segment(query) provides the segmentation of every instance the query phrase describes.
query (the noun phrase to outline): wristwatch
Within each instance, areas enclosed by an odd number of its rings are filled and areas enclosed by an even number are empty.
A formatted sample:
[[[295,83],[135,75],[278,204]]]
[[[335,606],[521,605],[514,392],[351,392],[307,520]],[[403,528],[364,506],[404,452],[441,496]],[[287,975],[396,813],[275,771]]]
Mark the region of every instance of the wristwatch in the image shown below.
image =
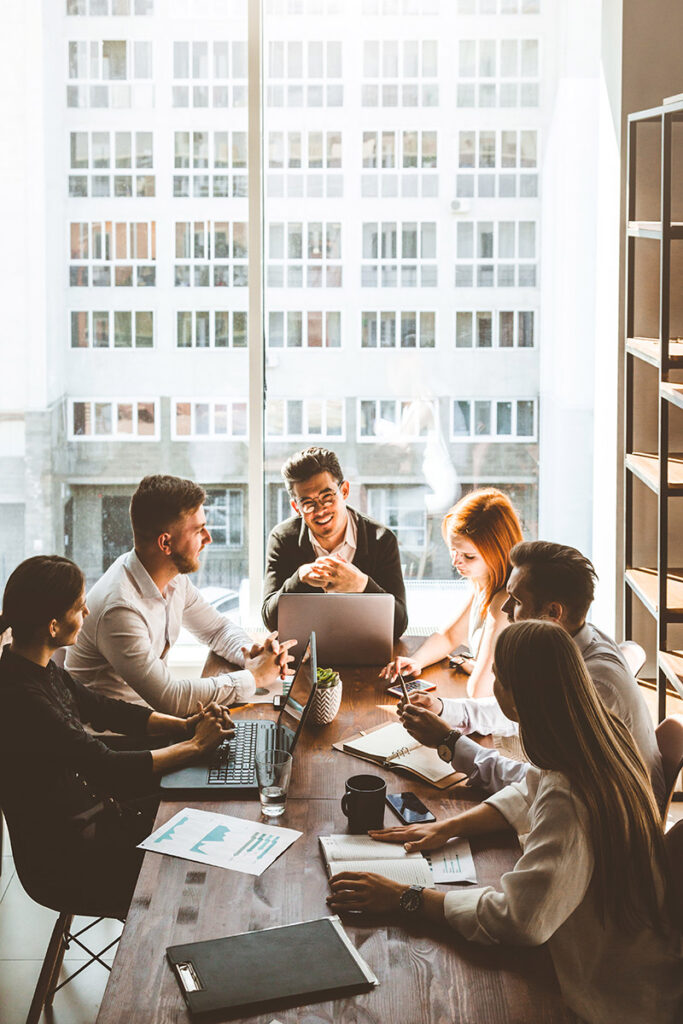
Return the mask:
[[[412,885],[403,891],[400,897],[400,907],[402,911],[409,913],[413,913],[418,911],[422,904],[422,894],[425,886],[416,885]]]
[[[437,748],[437,752],[440,758],[445,762],[449,763],[453,760],[455,744],[462,734],[457,730],[451,730],[444,738]]]

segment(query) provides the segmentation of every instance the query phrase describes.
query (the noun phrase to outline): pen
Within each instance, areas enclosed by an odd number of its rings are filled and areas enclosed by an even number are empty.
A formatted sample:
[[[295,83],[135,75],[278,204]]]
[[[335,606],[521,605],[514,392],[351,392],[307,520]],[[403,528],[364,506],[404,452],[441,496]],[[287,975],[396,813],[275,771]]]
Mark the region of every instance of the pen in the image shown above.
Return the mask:
[[[406,686],[405,681],[401,673],[399,671],[398,677],[403,693],[406,703],[410,704],[410,699],[408,691]]]

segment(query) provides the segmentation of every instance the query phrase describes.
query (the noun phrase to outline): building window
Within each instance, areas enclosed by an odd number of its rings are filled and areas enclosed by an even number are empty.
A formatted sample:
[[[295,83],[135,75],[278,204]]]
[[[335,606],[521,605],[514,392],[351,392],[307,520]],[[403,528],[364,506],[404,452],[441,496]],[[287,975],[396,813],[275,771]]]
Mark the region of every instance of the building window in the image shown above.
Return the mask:
[[[358,441],[366,442],[401,443],[408,440],[413,441],[426,439],[436,429],[437,413],[435,402],[416,399],[358,399]]]
[[[246,222],[189,221],[175,223],[175,287],[229,287],[246,287],[248,283],[248,234]]]
[[[244,499],[243,491],[239,489],[216,490],[207,488],[207,495],[204,507],[206,518],[206,525],[212,537],[212,546],[218,548],[242,548],[244,541],[244,513],[243,509]]]
[[[412,130],[391,131],[364,131],[362,138],[362,159],[361,194],[365,197],[394,197],[400,195],[404,197],[436,197],[438,193],[437,154],[437,132]],[[367,173],[370,168],[377,173]]]
[[[435,287],[437,283],[436,242],[436,222],[373,222],[363,224],[361,283],[362,287]]]
[[[537,132],[533,130],[479,130],[459,131],[458,172],[456,176],[456,193],[458,197],[510,197],[529,198],[538,196]]]
[[[178,108],[219,108],[236,107],[247,108],[247,41],[216,41],[177,41],[173,43],[173,67],[172,106]]]
[[[390,487],[368,486],[366,490],[368,501],[368,512],[373,519],[385,524],[395,533],[401,549],[421,550],[425,546],[426,534],[425,489],[419,486],[404,486]]]
[[[504,441],[508,440],[532,442],[536,440],[536,401],[532,399],[507,399],[503,400],[477,399],[454,399],[452,403],[451,428],[451,441],[476,441],[484,439],[491,441]]]
[[[138,349],[154,347],[154,315],[152,311],[74,311],[70,312],[70,328],[71,348],[95,348]]]
[[[110,15],[119,16],[141,16],[154,15],[154,0],[66,0],[66,14],[73,16],[106,16]]]
[[[535,344],[535,312],[531,310],[478,310],[456,312],[455,345],[459,348],[533,348]]]
[[[491,14],[536,14],[540,12],[540,0],[457,0],[457,14],[462,15],[469,15],[478,14],[482,15]]]
[[[151,82],[153,76],[152,41],[100,40],[96,41],[68,41],[68,65],[67,106],[74,108],[113,108],[152,107],[154,103],[154,88]]]
[[[182,19],[195,18],[199,19],[212,17],[222,19],[231,17],[235,19],[246,18],[246,11],[245,0],[167,0],[170,18]]]
[[[437,82],[438,66],[438,45],[436,40],[384,40],[363,42],[363,80],[361,86],[361,104],[365,107],[436,107],[439,102],[439,87]]]
[[[301,399],[269,398],[266,407],[266,436],[272,440],[293,440],[331,438],[339,440],[344,439],[344,405],[342,399]]]
[[[80,441],[114,440],[119,441],[159,441],[158,422],[158,402],[153,399],[121,399],[103,398],[86,400],[69,400],[69,439]]]
[[[371,16],[388,15],[395,16],[399,14],[406,15],[438,15],[440,0],[363,0],[363,14]],[[447,4],[452,0],[446,0]]]
[[[153,287],[156,283],[156,225],[155,221],[131,222],[97,222],[71,222],[70,227],[70,287],[77,287]]]
[[[342,246],[340,222],[282,222],[268,224],[268,266],[267,281],[268,287],[328,287],[342,287]]]
[[[181,348],[247,348],[247,323],[248,315],[246,311],[210,310],[194,311],[176,311],[176,347]]]
[[[239,198],[247,196],[247,131],[220,132],[198,131],[180,131],[174,133],[174,162],[173,197],[216,198]],[[177,173],[182,169],[185,173]]]
[[[435,326],[436,314],[431,311],[380,311],[361,312],[361,348],[434,348],[436,333]]]
[[[462,222],[457,224],[457,236],[455,280],[456,287],[536,287],[537,281],[536,248],[536,223],[532,221],[508,221],[488,222]]]
[[[340,198],[343,194],[343,176],[340,172],[342,168],[342,133],[338,131],[273,131],[268,133],[267,144],[267,162],[268,170],[266,178],[267,197],[272,198],[301,198],[305,196],[309,198]]]
[[[91,197],[138,198],[155,196],[155,183],[152,132],[108,131],[70,132],[70,157],[69,196],[74,198]]]
[[[343,105],[342,62],[342,43],[338,41],[270,41],[267,45],[267,66],[266,103],[267,107],[339,107]]]
[[[178,398],[173,400],[172,433],[172,440],[209,439],[219,440],[228,438],[246,440],[248,435],[247,402],[239,399],[205,399],[199,400]]]
[[[530,108],[539,106],[539,41],[535,39],[470,39],[460,41],[458,45],[458,68],[457,107],[513,107]]]
[[[267,316],[267,343],[270,348],[341,348],[341,311],[270,311]]]

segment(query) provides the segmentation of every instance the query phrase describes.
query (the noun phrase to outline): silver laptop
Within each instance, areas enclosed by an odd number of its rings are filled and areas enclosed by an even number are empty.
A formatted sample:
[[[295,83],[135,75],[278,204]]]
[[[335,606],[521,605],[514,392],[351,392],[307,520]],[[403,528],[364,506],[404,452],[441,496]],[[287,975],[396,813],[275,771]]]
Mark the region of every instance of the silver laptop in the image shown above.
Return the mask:
[[[300,662],[279,715],[277,722],[260,719],[236,719],[233,739],[223,743],[201,763],[168,773],[162,777],[160,785],[166,797],[171,792],[201,792],[212,793],[222,790],[258,790],[255,766],[255,756],[258,750],[281,749],[293,752],[302,730],[316,689],[316,647],[315,634],[304,640],[305,656]]]
[[[282,594],[278,602],[278,635],[282,640],[297,639],[297,646],[290,651],[298,659],[305,648],[310,633],[314,631],[316,636],[318,664],[323,666],[364,665],[385,665],[392,659],[395,597],[391,594],[322,594]]]

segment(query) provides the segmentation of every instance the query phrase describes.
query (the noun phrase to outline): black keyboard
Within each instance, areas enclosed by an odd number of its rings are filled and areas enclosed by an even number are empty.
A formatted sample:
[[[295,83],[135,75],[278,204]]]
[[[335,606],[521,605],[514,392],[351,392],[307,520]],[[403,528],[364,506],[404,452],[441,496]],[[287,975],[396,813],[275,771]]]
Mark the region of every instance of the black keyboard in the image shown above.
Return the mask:
[[[272,749],[277,746],[278,729],[258,730],[259,723],[254,721],[237,722],[235,736],[231,741],[221,744],[214,753],[208,771],[208,784],[213,785],[256,786],[255,756],[257,747],[257,738],[260,732],[260,749]]]

